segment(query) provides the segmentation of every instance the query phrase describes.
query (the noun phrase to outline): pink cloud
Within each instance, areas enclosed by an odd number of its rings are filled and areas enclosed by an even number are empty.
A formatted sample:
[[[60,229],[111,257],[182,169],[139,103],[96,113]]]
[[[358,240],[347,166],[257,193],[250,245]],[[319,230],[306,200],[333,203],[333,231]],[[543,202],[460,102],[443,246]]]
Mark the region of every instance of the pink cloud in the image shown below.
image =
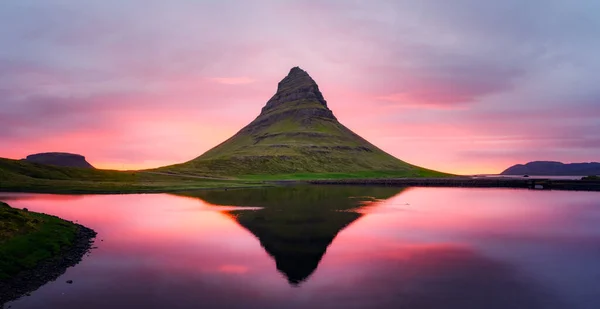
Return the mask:
[[[227,85],[240,85],[254,83],[255,81],[256,80],[246,77],[224,77],[222,78],[210,78],[210,80],[215,81],[215,82]]]
[[[454,173],[499,172],[508,165],[538,159],[545,153],[560,161],[592,161],[598,157],[600,146],[592,133],[598,130],[598,92],[593,82],[598,66],[591,40],[576,42],[571,29],[563,19],[547,24],[545,19],[514,17],[526,29],[553,29],[545,34],[511,33],[512,27],[496,28],[479,17],[497,18],[495,10],[475,5],[477,13],[459,5],[450,7],[387,1],[369,5],[339,1],[274,2],[264,6],[235,2],[178,2],[170,7],[157,2],[152,5],[125,5],[117,10],[109,4],[81,5],[74,3],[63,11],[34,0],[30,8],[6,6],[2,22],[12,32],[0,35],[0,44],[5,47],[0,58],[0,120],[5,126],[0,133],[1,157],[21,158],[33,152],[57,150],[83,153],[98,166],[116,168],[153,167],[192,159],[227,138],[255,118],[291,66],[300,65],[317,81],[331,109],[342,123],[380,147],[407,162]],[[531,26],[539,21],[544,27]],[[546,36],[559,35],[554,41]],[[463,14],[478,17],[464,19]]]
[[[420,93],[409,92],[405,93],[396,93],[388,95],[378,96],[373,99],[383,101],[394,103],[394,106],[403,108],[422,109],[465,109],[465,106],[456,106],[443,103],[449,100],[452,101],[469,101],[466,97],[461,98],[444,96],[438,97],[433,94],[426,94]]]

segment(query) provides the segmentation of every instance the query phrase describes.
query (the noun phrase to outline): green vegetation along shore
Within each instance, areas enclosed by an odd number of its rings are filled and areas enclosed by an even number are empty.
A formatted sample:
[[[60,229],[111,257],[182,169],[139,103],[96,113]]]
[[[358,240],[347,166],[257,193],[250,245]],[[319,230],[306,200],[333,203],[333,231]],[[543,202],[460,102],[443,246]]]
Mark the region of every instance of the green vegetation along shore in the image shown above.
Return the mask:
[[[478,178],[455,176],[417,167],[418,176],[414,176],[414,170],[407,173],[400,171],[365,171],[338,173],[329,172],[321,173],[257,174],[246,174],[226,177],[222,176],[216,177],[209,174],[197,174],[192,172],[151,170],[139,171],[118,171],[60,167],[0,158],[0,192],[22,192],[76,194],[114,194],[179,192],[210,189],[259,187],[307,183],[318,184],[362,185],[411,186],[479,187],[537,188],[536,184],[545,189],[560,190],[600,190],[600,183],[596,177],[587,177],[582,180],[565,180],[496,178]]]
[[[82,226],[53,216],[16,209],[3,202],[0,202],[0,297],[1,303],[15,298],[38,287],[48,281],[54,279],[64,272],[66,268],[79,262],[81,258],[91,247],[91,240],[97,233]]]
[[[169,192],[189,190],[232,187],[247,187],[263,185],[260,181],[226,178],[214,178],[191,175],[145,171],[119,171],[63,167],[33,163],[23,161],[0,158],[0,191],[7,192],[71,193],[136,193]]]
[[[122,171],[64,167],[27,162],[19,160],[0,158],[0,192],[75,193],[103,193],[108,194],[173,192],[206,189],[225,188],[235,188],[269,186],[280,180],[299,181],[337,179],[361,179],[368,178],[379,179],[413,177],[416,170],[420,177],[438,178],[449,177],[450,175],[421,168],[409,171],[364,171],[340,173],[327,172],[320,173],[247,174],[224,176],[214,176],[209,173],[197,173],[191,172],[162,170]]]
[[[0,201],[0,279],[5,279],[15,274],[24,269],[32,268],[42,260],[47,259],[58,253],[62,249],[71,245],[76,234],[77,227],[75,225],[54,217],[12,208],[7,204]]]

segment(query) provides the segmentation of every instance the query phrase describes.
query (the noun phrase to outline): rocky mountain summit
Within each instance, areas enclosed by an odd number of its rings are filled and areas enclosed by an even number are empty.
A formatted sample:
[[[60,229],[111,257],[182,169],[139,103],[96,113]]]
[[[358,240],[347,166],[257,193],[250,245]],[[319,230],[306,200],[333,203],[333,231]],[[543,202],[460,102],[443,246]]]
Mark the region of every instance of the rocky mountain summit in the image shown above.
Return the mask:
[[[276,94],[268,101],[261,114],[263,114],[285,103],[303,100],[315,101],[319,103],[324,107],[327,108],[327,103],[319,89],[318,85],[316,83],[307,72],[298,67],[293,67],[288,74],[282,81],[279,82]]]
[[[600,175],[600,163],[596,162],[586,163],[575,163],[565,164],[560,162],[550,161],[535,161],[524,164],[518,164],[510,167],[501,173],[503,175],[525,175],[548,176],[577,176]]]
[[[88,168],[93,169],[94,167],[88,162],[86,160],[84,156],[77,154],[57,152],[50,152],[46,153],[42,153],[34,154],[28,156],[22,160],[29,162],[43,164],[53,165],[58,166],[69,167]]]
[[[332,121],[337,121],[331,110],[327,107],[327,103],[314,80],[310,77],[308,73],[298,67],[293,67],[289,73],[278,85],[277,91],[262,109],[260,115],[240,132],[251,133],[262,129],[287,118],[292,118],[299,121],[302,125],[310,125],[311,119],[314,118],[326,119]]]
[[[289,71],[288,75],[279,82],[276,93],[270,98],[255,119],[229,139],[198,157],[185,163],[163,168],[161,170],[199,174],[222,175],[289,174],[298,173],[347,173],[381,171],[400,172],[404,175],[416,177],[435,172],[405,163],[379,149],[340,123],[328,106],[326,101],[317,84],[307,72],[298,67],[294,67]]]

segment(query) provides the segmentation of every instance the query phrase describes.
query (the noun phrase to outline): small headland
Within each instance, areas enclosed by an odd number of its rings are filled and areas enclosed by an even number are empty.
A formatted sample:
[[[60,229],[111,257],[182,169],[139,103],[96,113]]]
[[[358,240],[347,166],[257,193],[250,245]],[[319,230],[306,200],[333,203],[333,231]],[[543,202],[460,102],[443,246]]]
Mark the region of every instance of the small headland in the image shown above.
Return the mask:
[[[46,283],[54,280],[64,273],[66,269],[79,263],[84,255],[89,251],[96,235],[94,231],[81,225],[49,215],[31,212],[26,209],[21,210],[13,208],[4,202],[0,202],[0,306],[7,302],[18,298],[37,289]]]

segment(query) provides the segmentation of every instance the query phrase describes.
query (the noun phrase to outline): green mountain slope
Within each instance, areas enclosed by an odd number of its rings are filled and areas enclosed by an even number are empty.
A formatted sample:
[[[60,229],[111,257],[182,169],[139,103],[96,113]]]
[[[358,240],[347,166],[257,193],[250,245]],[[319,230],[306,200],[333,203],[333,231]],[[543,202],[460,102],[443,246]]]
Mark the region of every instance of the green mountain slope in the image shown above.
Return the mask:
[[[375,176],[379,175],[421,177],[438,177],[444,174],[408,164],[388,154],[362,138],[340,123],[333,114],[314,80],[302,69],[295,66],[279,84],[276,94],[268,101],[257,118],[229,139],[198,157],[186,163],[161,168],[168,171],[195,174],[249,176],[296,174],[324,174],[339,173],[342,177],[353,176]]]

